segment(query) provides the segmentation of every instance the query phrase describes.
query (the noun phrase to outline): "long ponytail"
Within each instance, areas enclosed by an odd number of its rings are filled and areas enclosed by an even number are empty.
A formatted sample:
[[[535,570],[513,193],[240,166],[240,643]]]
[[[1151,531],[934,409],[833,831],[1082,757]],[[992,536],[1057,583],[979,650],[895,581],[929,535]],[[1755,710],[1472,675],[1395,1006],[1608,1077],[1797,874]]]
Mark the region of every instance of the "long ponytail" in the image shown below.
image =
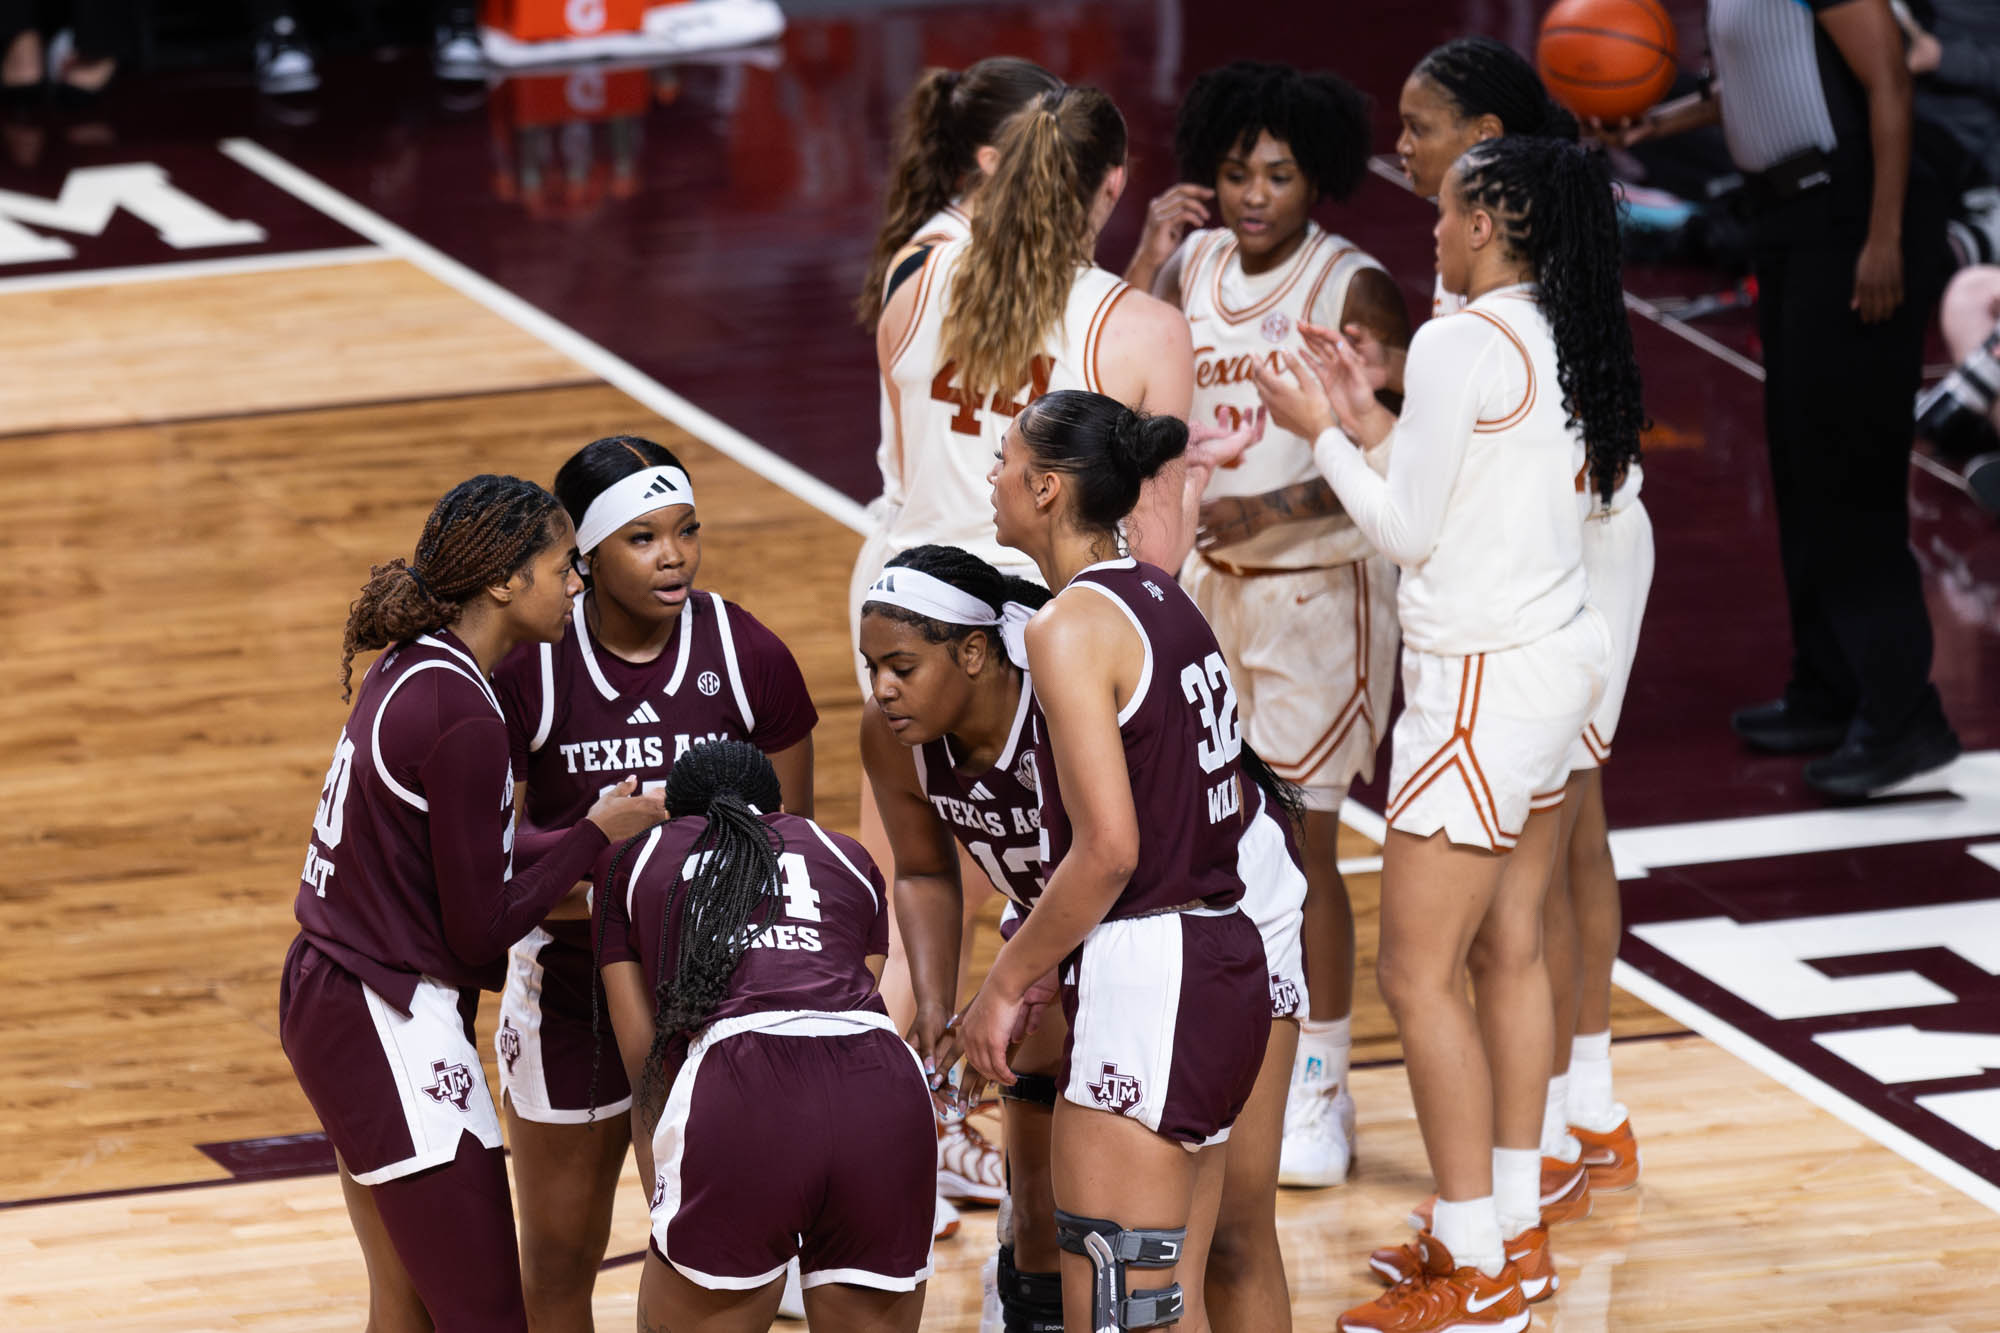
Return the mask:
[[[1558,376],[1569,425],[1582,431],[1586,443],[1593,491],[1608,502],[1629,464],[1640,457],[1640,434],[1645,424],[1640,374],[1623,300],[1616,196],[1603,152],[1558,140],[1510,136],[1478,143],[1457,164],[1463,203],[1484,208],[1495,218],[1509,249],[1529,262],[1539,289],[1539,304],[1550,325],[1558,353]]]
[[[1045,94],[1010,120],[996,142],[1000,159],[982,189],[969,249],[957,271],[942,328],[942,358],[955,366],[960,391],[976,397],[1021,386],[1033,355],[1061,317],[1077,270],[1091,264],[1090,208],[1108,172],[1126,161],[1126,125],[1114,102],[1098,89],[1073,87]]]
[[[1008,117],[1038,95],[1063,86],[1057,77],[1034,63],[1014,57],[993,57],[979,61],[962,73],[938,67],[926,71],[909,93],[900,114],[882,221],[855,309],[858,321],[872,333],[880,319],[884,284],[893,256],[913,239],[918,228],[964,191],[977,166],[977,149],[991,143]]]

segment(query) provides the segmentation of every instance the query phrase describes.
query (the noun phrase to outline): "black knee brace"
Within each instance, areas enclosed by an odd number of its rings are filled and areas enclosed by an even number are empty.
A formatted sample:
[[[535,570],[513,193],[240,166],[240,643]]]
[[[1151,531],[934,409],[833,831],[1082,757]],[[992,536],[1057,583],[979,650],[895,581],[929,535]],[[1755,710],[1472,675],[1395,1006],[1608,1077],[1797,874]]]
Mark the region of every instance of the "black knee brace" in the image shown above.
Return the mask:
[[[1184,1310],[1184,1291],[1179,1282],[1157,1289],[1127,1289],[1127,1268],[1163,1268],[1177,1265],[1185,1242],[1186,1229],[1126,1229],[1115,1221],[1083,1217],[1056,1209],[1058,1247],[1064,1251],[1089,1257],[1093,1266],[1092,1329],[1115,1328],[1121,1330],[1143,1329],[1176,1322]]]
[[[1054,1077],[1040,1074],[1023,1074],[1017,1072],[1015,1084],[1003,1086],[1000,1091],[1001,1100],[1039,1106],[1052,1111],[1056,1103],[1059,1091],[1057,1081]]]
[[[1063,1312],[1060,1273],[1022,1272],[1015,1268],[1012,1245],[999,1247],[996,1286],[1003,1313],[1004,1333],[1063,1333]]]

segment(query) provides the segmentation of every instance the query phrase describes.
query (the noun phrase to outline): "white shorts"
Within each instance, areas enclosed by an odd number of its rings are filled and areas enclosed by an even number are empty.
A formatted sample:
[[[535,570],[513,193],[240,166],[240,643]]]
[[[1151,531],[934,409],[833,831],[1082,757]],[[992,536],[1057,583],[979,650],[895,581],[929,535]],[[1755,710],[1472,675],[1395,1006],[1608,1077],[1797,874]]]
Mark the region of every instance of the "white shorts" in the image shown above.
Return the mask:
[[[1600,700],[1612,657],[1611,639],[1602,616],[1588,605],[1566,625],[1539,640],[1514,648],[1466,656],[1441,656],[1406,647],[1403,659],[1404,710],[1395,726],[1387,823],[1391,828],[1424,838],[1443,830],[1451,842],[1498,851],[1512,850],[1531,811],[1559,806],[1567,780],[1569,749]]]
[[[1569,767],[1572,772],[1597,768],[1609,759],[1631,673],[1654,569],[1655,555],[1652,527],[1642,501],[1634,500],[1630,505],[1585,522],[1583,530],[1583,561],[1590,587],[1590,601],[1604,618],[1614,648],[1602,700],[1570,752]]]
[[[1353,781],[1372,779],[1376,752],[1387,729],[1399,638],[1396,613],[1397,567],[1381,556],[1326,569],[1249,575],[1227,574],[1196,553],[1182,567],[1181,582],[1213,628],[1230,670],[1246,740],[1280,776],[1302,788],[1308,810],[1336,811]]]
[[[1063,1004],[1069,1028],[1060,1096],[1080,1107],[1125,1116],[1192,1151],[1225,1141],[1253,1086],[1269,1036],[1269,973],[1257,927],[1235,906],[1223,909],[1194,909],[1104,921],[1094,927],[1063,968]]]
[[[550,1124],[587,1124],[605,1121],[630,1110],[631,1093],[603,1003],[597,1004],[597,1036],[591,1032],[592,992],[597,986],[595,963],[588,948],[538,926],[512,948],[494,1041],[502,1089],[515,1114],[525,1120]]]
[[[1267,802],[1243,833],[1239,846],[1239,867],[1246,889],[1238,907],[1255,923],[1263,943],[1270,986],[1272,1019],[1305,1017],[1308,1012],[1308,990],[1303,965],[1302,939],[1303,909],[1307,886],[1303,872],[1293,857],[1282,823],[1286,816]]]

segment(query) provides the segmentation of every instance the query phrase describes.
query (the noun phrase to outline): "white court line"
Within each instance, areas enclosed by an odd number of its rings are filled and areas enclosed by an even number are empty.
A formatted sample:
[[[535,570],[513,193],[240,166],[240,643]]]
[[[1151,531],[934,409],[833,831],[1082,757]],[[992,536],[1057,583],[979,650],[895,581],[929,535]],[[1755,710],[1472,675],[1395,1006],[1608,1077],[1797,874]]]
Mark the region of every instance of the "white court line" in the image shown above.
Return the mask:
[[[265,253],[161,264],[78,271],[73,270],[0,278],[0,295],[21,292],[33,292],[142,283],[388,261],[396,257],[382,247],[371,245],[279,253]]]
[[[1614,963],[1613,983],[1724,1049],[1808,1101],[1996,1213],[2000,1213],[2000,1188],[1847,1096],[1691,1000],[1620,959]]]
[[[249,140],[236,138],[221,141],[220,151],[248,169],[467,296],[563,354],[667,420],[859,534],[874,528],[857,502],[672,391],[612,352],[304,171]]]

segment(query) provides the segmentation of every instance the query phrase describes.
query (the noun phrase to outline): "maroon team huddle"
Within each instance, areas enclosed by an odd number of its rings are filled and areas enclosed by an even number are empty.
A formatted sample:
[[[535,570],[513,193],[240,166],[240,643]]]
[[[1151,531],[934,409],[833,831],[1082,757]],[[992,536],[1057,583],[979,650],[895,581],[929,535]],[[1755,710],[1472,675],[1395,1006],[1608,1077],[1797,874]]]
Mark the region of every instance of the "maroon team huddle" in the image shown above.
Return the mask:
[[[344,658],[382,649],[360,682],[316,811],[279,1001],[282,1044],[331,1141],[370,1278],[370,1329],[586,1329],[626,1153],[636,1153],[652,1219],[637,1316],[641,1330],[765,1330],[793,1291],[816,1329],[918,1329],[937,1225],[940,1125],[996,1086],[1005,1130],[1005,1197],[982,1332],[1291,1327],[1274,1213],[1277,1186],[1338,1184],[1353,1159],[1345,1072],[1354,940],[1331,833],[1348,784],[1373,769],[1396,640],[1389,562],[1318,473],[1360,494],[1341,431],[1401,383],[1408,324],[1380,265],[1310,222],[1312,204],[1352,192],[1368,145],[1359,96],[1332,76],[1241,64],[1203,76],[1176,143],[1190,179],[1158,200],[1132,282],[1166,274],[1118,325],[1125,283],[1087,264],[1046,302],[995,306],[992,345],[1049,349],[1013,393],[931,429],[884,384],[885,498],[965,539],[900,546],[892,519],[857,572],[854,630],[867,685],[861,740],[874,849],[813,822],[815,707],[786,644],[746,610],[696,586],[702,554],[693,479],[671,451],[629,435],[589,443],[544,487],[511,476],[475,476],[437,502],[410,557],[378,566],[349,613]],[[878,313],[912,280],[921,312],[933,249],[969,264],[1036,216],[1068,217],[1093,237],[1124,186],[1123,121],[1107,99],[1016,60],[926,79],[908,114],[931,125],[959,114],[995,145],[906,131],[899,180],[918,180],[941,143],[955,165],[878,251],[863,312]],[[1378,1265],[1392,1292],[1342,1319],[1352,1329],[1525,1328],[1528,1301],[1555,1291],[1540,1216],[1534,1253],[1461,1261],[1431,1235]],[[1452,146],[1404,152],[1417,184],[1466,150],[1514,131],[1501,111],[1534,75],[1506,49],[1472,42],[1434,51],[1404,89],[1405,141],[1428,124]],[[1143,406],[1104,392],[1122,358],[1194,353],[1181,313],[1294,345],[1257,376],[1274,432],[1251,400],[1214,404],[1192,370],[1148,377]],[[1628,1126],[1566,1115],[1558,1082],[1540,1168],[1584,1180],[1568,1122],[1637,1175]],[[1313,437],[1274,368],[1330,378],[1344,355],[1361,404]],[[998,957],[979,984],[962,975],[982,878],[1007,898]],[[1338,594],[1288,647],[1274,648],[1262,596]],[[500,991],[497,1106],[471,1035],[480,990]],[[1016,184],[1063,197],[981,206],[982,181],[1030,155],[1046,166]],[[1314,697],[1318,647],[1346,664],[1349,702]],[[1480,262],[1532,306],[1535,275],[1497,250]],[[1490,1196],[1440,1202],[1439,1233],[1493,1211]],[[1401,486],[1388,440],[1359,461]],[[1529,153],[1541,173],[1572,169],[1565,145]],[[1615,472],[1621,504],[1636,504],[1636,460]],[[1452,194],[1439,235],[1477,210]],[[1245,740],[1297,756],[1276,773]],[[961,514],[978,469],[989,505]],[[1064,320],[1090,330],[1071,365]],[[897,358],[946,355],[905,336]],[[1259,467],[1224,478],[1251,446]]]

